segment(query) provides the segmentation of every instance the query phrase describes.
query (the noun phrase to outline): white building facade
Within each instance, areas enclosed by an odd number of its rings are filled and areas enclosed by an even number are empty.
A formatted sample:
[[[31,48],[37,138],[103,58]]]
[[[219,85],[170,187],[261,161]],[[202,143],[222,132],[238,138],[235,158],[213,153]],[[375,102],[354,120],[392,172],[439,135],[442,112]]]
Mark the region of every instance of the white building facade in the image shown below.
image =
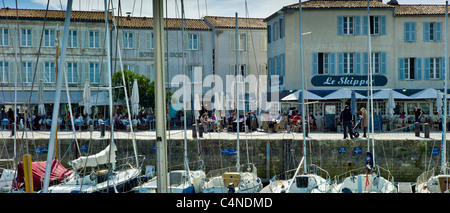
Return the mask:
[[[443,89],[443,75],[445,27],[445,5],[402,5],[400,1],[391,1],[385,4],[378,0],[370,0],[370,18],[366,17],[368,13],[366,0],[343,1],[309,0],[302,3],[303,51],[303,67],[305,74],[305,88],[322,96],[339,89],[344,88],[359,91],[363,96],[367,95],[368,52],[368,30],[370,34],[372,68],[374,77],[373,90],[386,89],[393,89],[408,95],[428,88]],[[280,90],[293,91],[300,89],[299,9],[298,4],[286,6],[266,19],[268,39],[268,73],[282,75],[285,83]],[[418,104],[428,115],[436,111],[436,104],[430,101],[421,100]],[[399,101],[399,112],[411,113],[413,106],[418,101]],[[324,116],[326,101],[322,101],[308,110],[320,116]],[[376,102],[376,113],[385,114],[386,102]],[[338,110],[342,109],[345,99],[334,103]],[[358,109],[365,105],[366,99],[358,102]],[[285,109],[293,105],[285,105]]]

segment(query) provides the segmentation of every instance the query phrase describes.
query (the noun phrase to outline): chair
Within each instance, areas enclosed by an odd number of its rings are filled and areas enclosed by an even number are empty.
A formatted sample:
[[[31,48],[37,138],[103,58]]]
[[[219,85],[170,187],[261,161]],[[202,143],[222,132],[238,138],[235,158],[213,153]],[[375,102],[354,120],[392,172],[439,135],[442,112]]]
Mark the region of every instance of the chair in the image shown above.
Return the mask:
[[[295,132],[301,132],[302,130],[302,125],[300,120],[298,120],[294,126],[292,131]]]
[[[396,129],[401,129],[403,127],[402,120],[399,118],[395,118],[393,122],[394,126],[393,124],[394,128],[393,126],[394,131]]]
[[[266,132],[268,131],[268,128],[267,123],[268,122],[264,121],[263,120],[261,128]]]
[[[233,125],[228,123],[228,119],[227,121],[226,119],[227,131],[233,131]]]
[[[286,122],[287,121],[281,121],[281,122],[276,124],[276,132],[284,132],[286,129],[285,130]]]

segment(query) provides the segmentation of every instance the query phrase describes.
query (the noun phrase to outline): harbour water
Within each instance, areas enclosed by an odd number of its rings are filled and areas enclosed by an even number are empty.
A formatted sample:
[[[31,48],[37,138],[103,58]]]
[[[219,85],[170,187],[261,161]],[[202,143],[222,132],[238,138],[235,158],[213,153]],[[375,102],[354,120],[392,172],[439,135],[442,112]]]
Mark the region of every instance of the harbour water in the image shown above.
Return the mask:
[[[398,132],[378,133],[374,134],[376,164],[389,169],[397,182],[414,182],[421,173],[437,165],[442,135],[440,131],[432,131],[427,139],[422,132],[418,137],[414,132]],[[297,167],[302,155],[303,137],[302,133],[270,133],[256,131],[249,133],[240,133],[240,162],[245,164],[248,160],[255,164],[258,170],[258,176],[266,182],[274,176]],[[307,160],[329,172],[331,177],[338,175],[353,169],[359,168],[364,166],[367,149],[367,138],[343,139],[342,133],[332,132],[311,131],[306,138],[307,142]],[[191,130],[187,130],[188,144],[188,157],[190,161],[203,160],[206,172],[217,169],[236,165],[236,132],[216,132],[204,133],[203,137],[193,138]],[[73,159],[74,135],[75,133],[83,155],[95,153],[103,149],[109,143],[110,133],[106,132],[104,137],[100,136],[100,131],[58,131],[57,147],[58,158],[63,165],[67,165],[68,159]],[[23,132],[19,131],[17,137],[18,156],[31,153],[33,161],[45,161],[47,156],[48,142],[50,131]],[[144,165],[156,165],[156,132],[152,131],[134,130],[138,148],[138,154],[145,156]],[[184,130],[171,130],[167,132],[168,148],[168,162],[169,168],[178,165],[183,165],[184,155]],[[130,131],[115,131],[114,136],[118,149],[118,158],[133,156],[132,137]],[[11,157],[13,138],[10,131],[0,131],[2,147],[5,147],[1,157]]]

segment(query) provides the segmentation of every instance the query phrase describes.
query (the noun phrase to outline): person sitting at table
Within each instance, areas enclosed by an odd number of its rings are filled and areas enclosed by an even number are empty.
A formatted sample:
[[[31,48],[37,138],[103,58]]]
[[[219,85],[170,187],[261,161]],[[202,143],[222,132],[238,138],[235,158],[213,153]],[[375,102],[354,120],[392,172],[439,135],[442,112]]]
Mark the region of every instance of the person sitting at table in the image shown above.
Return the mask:
[[[281,118],[281,113],[279,110],[278,113],[275,118],[275,121],[279,121]]]
[[[200,121],[199,126],[202,126],[204,129],[204,133],[208,133],[207,132],[208,127],[207,129],[208,114],[207,113],[203,113],[200,118]]]
[[[274,125],[274,121],[272,117],[269,112],[264,113],[266,114],[266,117],[265,117],[267,121],[265,122],[267,122],[267,126],[268,128],[272,128],[273,130]]]
[[[234,117],[234,113],[232,113],[234,112],[230,113],[230,115],[227,120],[228,121],[228,125],[233,125],[233,131],[235,131],[236,122],[235,124],[234,120],[237,118]]]
[[[92,125],[93,123],[93,119],[88,115],[87,114],[86,121],[87,126],[88,125]]]
[[[245,120],[246,127],[247,125],[249,129],[250,129],[252,117],[251,119],[251,114],[249,111],[246,115]]]
[[[302,118],[300,113],[296,114],[293,118],[293,127],[300,127],[302,124]]]
[[[78,117],[75,119],[75,123],[79,122],[83,122],[84,120],[82,119],[84,119],[82,115],[81,116],[81,112]]]

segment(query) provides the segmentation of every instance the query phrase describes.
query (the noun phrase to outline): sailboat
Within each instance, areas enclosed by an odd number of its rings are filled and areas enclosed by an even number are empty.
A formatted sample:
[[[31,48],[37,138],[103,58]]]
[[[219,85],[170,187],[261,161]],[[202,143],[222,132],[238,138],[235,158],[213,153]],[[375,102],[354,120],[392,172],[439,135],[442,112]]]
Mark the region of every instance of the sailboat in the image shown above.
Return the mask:
[[[262,188],[262,183],[261,179],[257,176],[257,170],[254,164],[250,163],[240,165],[240,156],[239,133],[240,129],[239,124],[241,122],[237,122],[237,147],[236,152],[237,158],[237,162],[235,167],[230,167],[217,170],[210,171],[207,176],[208,177],[206,181],[203,186],[203,193],[258,193]],[[237,82],[236,82],[237,116],[237,121],[240,121],[239,114],[239,105],[238,84],[243,83],[239,80],[243,77],[239,74],[238,59],[238,42],[235,42],[236,56],[236,65],[235,69]],[[236,12],[235,17],[236,32],[235,35],[235,41],[238,41],[238,15]]]
[[[44,187],[41,192],[48,193],[85,193],[108,192],[123,192],[130,191],[134,186],[138,184],[141,172],[139,164],[140,160],[136,154],[135,166],[128,163],[134,159],[124,159],[123,165],[120,165],[120,169],[116,169],[116,154],[117,148],[114,141],[112,133],[111,143],[103,150],[96,154],[89,156],[83,156],[68,163],[73,167],[75,172],[69,177],[63,183],[49,187],[48,185],[49,179],[48,169],[46,169]],[[65,52],[65,44],[67,41],[67,33],[70,23],[70,17],[72,6],[72,0],[68,0],[64,30],[63,43],[62,59],[60,67],[64,64]],[[47,160],[51,160],[54,146],[52,144],[54,137],[54,130],[56,127],[56,119],[52,119],[52,131]],[[108,13],[107,0],[105,0],[105,11],[106,41],[109,41],[108,18]],[[59,110],[58,104],[61,92],[57,92],[57,96],[55,102],[54,117],[56,117]],[[110,62],[110,49],[109,42],[106,42],[107,46],[108,61],[108,75],[111,74],[109,71],[111,67]],[[110,96],[110,120],[112,117],[112,95]],[[93,170],[87,175],[83,175],[87,172],[80,172],[90,167]],[[58,76],[57,88],[61,88],[61,75]],[[109,92],[112,94],[111,79],[109,75]],[[136,146],[133,140],[133,145],[136,153]],[[94,168],[103,168],[95,172]],[[112,126],[111,131],[114,131]]]
[[[184,118],[184,169],[174,170],[167,173],[168,193],[200,193],[202,189],[202,186],[206,176],[204,171],[202,170],[204,165],[203,161],[193,162],[198,165],[196,170],[190,170],[187,154],[187,122]],[[141,185],[134,187],[132,191],[139,193],[154,193],[158,192],[158,177],[156,177]],[[182,7],[182,36],[183,38],[184,26],[184,10],[183,1],[181,1]],[[183,101],[184,107],[183,105],[184,115],[186,115],[186,101]],[[160,14],[159,20],[163,20],[162,16],[163,12],[156,14]],[[185,80],[183,84],[186,84],[186,77]],[[183,94],[187,94],[185,90]],[[184,51],[184,43],[183,46],[183,53]]]
[[[397,193],[397,189],[394,183],[394,179],[389,171],[379,166],[375,163],[374,152],[374,143],[373,136],[374,130],[373,119],[373,108],[372,79],[371,58],[370,29],[368,29],[368,58],[369,56],[368,65],[368,94],[368,106],[370,106],[371,129],[369,131],[369,136],[367,139],[367,144],[368,150],[366,156],[365,166],[362,168],[349,171],[341,175],[339,175],[334,178],[334,182],[331,186],[330,192],[335,193]],[[370,17],[370,13],[369,0],[367,2],[367,16]],[[369,140],[372,139],[372,152],[370,152],[370,145]],[[383,178],[382,174],[387,174],[387,178]],[[347,177],[342,179],[339,177]],[[370,22],[369,18],[367,22]],[[370,23],[367,25],[370,26]]]
[[[290,179],[286,180],[277,180],[275,176],[266,187],[262,190],[263,192],[278,193],[327,193],[330,189],[329,177],[328,172],[315,165],[311,165],[309,169],[306,166],[306,134],[303,134],[303,156],[294,174]],[[306,92],[304,87],[304,83],[303,60],[303,38],[304,33],[301,33],[299,37],[300,37],[300,58],[301,80],[301,84],[302,92],[301,96],[302,100],[302,115],[306,115],[305,108],[305,96]],[[299,1],[299,32],[303,32],[302,29],[301,13],[302,11],[301,1]],[[319,172],[324,173],[327,179],[323,178],[322,176],[318,175]],[[302,125],[303,129],[303,133],[305,133],[306,125]],[[303,169],[303,173],[300,173],[301,169]],[[291,171],[287,171],[286,174]]]
[[[450,193],[450,177],[447,159],[446,156],[446,142],[447,126],[446,115],[448,115],[447,110],[447,81],[446,74],[444,74],[444,95],[443,107],[442,126],[442,135],[440,155],[441,157],[441,165],[440,174],[436,175],[436,167],[430,170],[425,172],[418,177],[416,181],[415,192],[418,193]],[[448,1],[446,1],[445,18],[445,58],[448,58],[447,47],[447,37],[448,15]],[[447,70],[447,63],[444,63],[444,70]],[[447,74],[447,71],[443,72]]]

